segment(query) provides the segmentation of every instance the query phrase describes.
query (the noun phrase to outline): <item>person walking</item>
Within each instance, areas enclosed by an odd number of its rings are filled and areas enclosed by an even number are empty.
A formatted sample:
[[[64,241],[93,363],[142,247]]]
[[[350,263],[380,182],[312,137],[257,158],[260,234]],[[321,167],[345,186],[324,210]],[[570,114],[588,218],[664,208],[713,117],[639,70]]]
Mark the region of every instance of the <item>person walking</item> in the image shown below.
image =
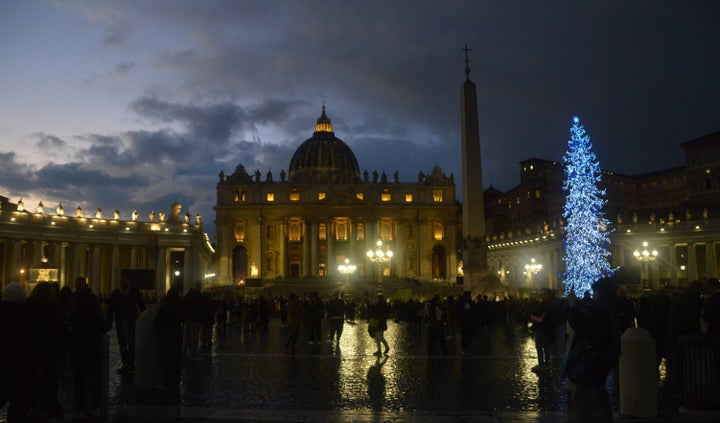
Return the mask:
[[[326,303],[326,310],[330,328],[329,342],[336,341],[338,346],[339,346],[341,336],[343,331],[345,315],[345,304],[341,297],[341,294],[337,293]]]
[[[387,329],[388,306],[384,296],[378,293],[376,302],[370,307],[369,316],[369,320],[375,320],[375,326],[372,331],[372,336],[376,344],[376,350],[373,354],[378,357],[382,355],[381,346],[384,346],[384,354],[388,355],[390,348],[384,336],[384,333]]]
[[[307,305],[307,315],[309,334],[309,342],[310,344],[322,342],[321,330],[322,326],[322,322],[325,312],[325,307],[317,291],[313,291],[311,296]]]
[[[130,281],[127,277],[123,276],[120,281],[120,286],[111,293],[108,305],[107,317],[108,325],[112,325],[114,320],[115,327],[121,359],[121,367],[116,371],[120,374],[128,374],[134,372],[135,368],[134,361],[135,356],[136,332],[136,320],[140,313],[145,310],[145,305],[139,290],[131,285]]]
[[[540,302],[533,307],[530,313],[530,319],[532,323],[533,336],[537,355],[538,364],[532,368],[532,372],[537,372],[550,369],[551,361],[552,346],[554,343],[554,337],[556,325],[556,320],[554,313],[551,290],[544,290]]]

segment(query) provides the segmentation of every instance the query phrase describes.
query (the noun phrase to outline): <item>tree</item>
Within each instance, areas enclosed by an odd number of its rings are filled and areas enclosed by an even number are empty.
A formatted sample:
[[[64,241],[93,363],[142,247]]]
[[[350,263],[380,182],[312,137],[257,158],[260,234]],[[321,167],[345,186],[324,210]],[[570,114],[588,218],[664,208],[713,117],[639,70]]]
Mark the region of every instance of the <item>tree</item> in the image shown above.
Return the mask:
[[[566,177],[562,189],[567,192],[563,213],[565,221],[564,254],[565,271],[563,275],[566,295],[573,287],[580,295],[591,289],[592,283],[603,277],[613,276],[614,270],[610,265],[609,260],[610,233],[609,222],[604,216],[603,208],[606,203],[605,191],[598,187],[601,177],[600,167],[592,148],[591,140],[575,116],[570,131],[571,137],[568,143],[568,149],[563,157]]]

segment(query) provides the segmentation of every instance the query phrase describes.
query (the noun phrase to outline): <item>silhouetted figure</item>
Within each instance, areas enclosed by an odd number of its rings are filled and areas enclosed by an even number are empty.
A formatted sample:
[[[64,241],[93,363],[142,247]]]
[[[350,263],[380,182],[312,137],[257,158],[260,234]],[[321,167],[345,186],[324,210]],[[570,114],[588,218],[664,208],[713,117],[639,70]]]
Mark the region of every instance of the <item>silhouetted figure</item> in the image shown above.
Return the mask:
[[[575,385],[572,398],[577,422],[613,422],[612,408],[604,385],[610,370],[617,366],[620,349],[620,337],[617,319],[617,298],[615,292],[616,287],[614,281],[609,278],[603,278],[593,284],[594,297],[586,308],[580,307],[573,289],[568,296],[569,313],[568,317],[569,323],[574,331],[574,335],[572,343],[573,347],[582,343],[587,343],[599,355],[599,359],[592,365],[586,375],[581,379],[569,377]]]
[[[443,355],[447,355],[448,352],[445,344],[445,340],[443,324],[443,315],[442,304],[441,306],[439,295],[435,295],[425,306],[425,320],[427,327],[428,337],[427,352],[430,357],[434,354],[435,345],[438,344]]]
[[[158,358],[161,369],[162,377],[162,386],[168,389],[178,389],[181,377],[183,350],[183,335],[182,324],[185,319],[180,292],[178,288],[172,286],[167,292],[158,310],[155,320],[155,324],[158,335]]]
[[[298,297],[295,293],[291,293],[286,304],[287,314],[287,326],[289,333],[289,337],[284,347],[289,350],[290,354],[294,355],[296,351],[296,346],[299,334],[302,316],[302,308]]]
[[[720,336],[720,281],[716,278],[710,278],[707,282],[707,298],[703,314],[703,318],[707,325],[707,334],[713,336]]]
[[[372,335],[376,345],[376,351],[373,355],[378,356],[382,355],[381,349],[381,345],[384,346],[384,353],[386,356],[389,352],[389,345],[384,337],[384,333],[387,329],[388,306],[384,296],[381,294],[377,294],[377,301],[371,307],[368,318],[377,320],[377,325]]]
[[[458,301],[457,304],[457,317],[460,328],[462,353],[469,354],[472,341],[475,335],[476,329],[476,323],[475,310],[470,291],[465,291]]]
[[[31,335],[32,331],[30,311],[26,301],[26,293],[24,287],[17,283],[9,283],[3,289],[0,304],[0,341],[3,345],[0,349],[0,407],[8,401],[7,418],[8,423],[25,422],[32,403],[32,380],[33,374],[31,362]]]
[[[74,374],[74,396],[76,415],[81,418],[85,417],[89,414],[95,416],[99,416],[102,387],[101,382],[102,345],[102,336],[107,332],[108,328],[100,302],[97,297],[90,289],[83,278],[77,278],[74,305],[71,310],[72,336],[71,340],[72,356],[72,366]]]
[[[136,320],[140,313],[145,310],[145,303],[138,289],[132,286],[128,277],[121,277],[120,286],[111,293],[108,305],[108,311],[107,315],[108,325],[112,325],[114,321],[121,358],[121,367],[116,371],[120,374],[125,374],[134,372],[135,368],[134,361],[135,356],[136,332]]]

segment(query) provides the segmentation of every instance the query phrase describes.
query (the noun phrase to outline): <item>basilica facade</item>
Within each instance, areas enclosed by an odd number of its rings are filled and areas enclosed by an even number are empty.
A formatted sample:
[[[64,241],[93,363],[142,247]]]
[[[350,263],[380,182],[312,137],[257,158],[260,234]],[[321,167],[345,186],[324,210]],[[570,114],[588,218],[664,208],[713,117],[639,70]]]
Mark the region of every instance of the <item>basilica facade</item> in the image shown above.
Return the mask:
[[[397,172],[392,175],[361,170],[356,158],[349,146],[335,135],[324,106],[312,136],[300,145],[290,159],[287,171],[282,170],[277,178],[270,172],[263,176],[258,170],[251,174],[239,163],[230,176],[221,172],[217,186],[216,223],[216,282],[220,284],[250,285],[272,280],[325,280],[342,278],[337,267],[347,262],[357,266],[356,278],[399,278],[429,281],[455,281],[458,271],[457,241],[458,216],[453,175],[448,176],[437,166],[427,174],[420,172],[414,182],[402,182]],[[393,251],[392,259],[384,264],[373,263],[367,256],[368,250],[377,250],[378,241],[382,242],[381,251]]]

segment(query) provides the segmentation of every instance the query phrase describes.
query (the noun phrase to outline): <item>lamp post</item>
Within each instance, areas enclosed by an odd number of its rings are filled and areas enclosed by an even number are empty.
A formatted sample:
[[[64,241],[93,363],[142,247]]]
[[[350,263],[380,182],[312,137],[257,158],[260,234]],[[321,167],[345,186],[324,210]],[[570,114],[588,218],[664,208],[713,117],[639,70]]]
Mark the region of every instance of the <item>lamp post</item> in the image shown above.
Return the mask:
[[[350,260],[347,258],[345,258],[344,263],[338,266],[338,270],[341,274],[345,276],[345,289],[347,290],[349,279],[349,275],[350,275],[355,272],[357,268],[354,264],[350,264]]]
[[[542,270],[542,264],[536,262],[535,258],[531,258],[531,262],[530,263],[525,265],[525,268],[526,272],[529,276],[530,281],[530,285],[534,285],[533,282],[534,277],[538,272]]]
[[[393,256],[393,252],[388,248],[383,251],[383,243],[379,239],[376,243],[377,248],[373,251],[372,249],[367,251],[366,255],[370,261],[374,263],[378,263],[379,271],[378,289],[378,293],[383,293],[382,286],[383,268],[385,263],[389,263]]]
[[[647,241],[642,241],[643,251],[635,250],[633,254],[640,262],[644,264],[645,271],[647,275],[648,285],[650,285],[649,262],[655,260],[658,256],[658,251],[654,249],[648,250],[649,245]],[[641,276],[641,282],[642,280],[642,274]]]

